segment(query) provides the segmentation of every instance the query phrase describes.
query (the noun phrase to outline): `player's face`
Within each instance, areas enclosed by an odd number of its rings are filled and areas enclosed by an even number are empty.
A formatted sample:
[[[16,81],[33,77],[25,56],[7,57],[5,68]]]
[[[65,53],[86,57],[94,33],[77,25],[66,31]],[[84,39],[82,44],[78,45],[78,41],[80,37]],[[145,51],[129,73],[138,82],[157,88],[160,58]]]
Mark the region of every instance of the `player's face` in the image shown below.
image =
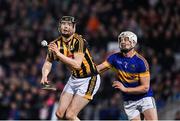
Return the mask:
[[[120,38],[119,39],[119,46],[121,49],[122,50],[127,50],[133,47],[132,46],[131,40],[130,42],[128,37],[122,37]]]
[[[72,22],[68,21],[61,21],[60,28],[60,32],[64,35],[72,35],[74,32],[74,24]]]

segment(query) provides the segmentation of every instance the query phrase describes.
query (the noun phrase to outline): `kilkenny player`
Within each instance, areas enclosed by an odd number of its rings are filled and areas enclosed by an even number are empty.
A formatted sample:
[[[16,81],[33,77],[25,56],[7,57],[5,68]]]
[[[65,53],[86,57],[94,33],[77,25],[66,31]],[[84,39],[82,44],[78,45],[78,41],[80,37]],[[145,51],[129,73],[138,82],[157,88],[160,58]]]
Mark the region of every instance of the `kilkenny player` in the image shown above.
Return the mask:
[[[60,98],[59,105],[59,106],[56,112],[56,116],[60,119],[77,120],[79,120],[77,116],[80,111],[88,104],[90,100],[92,100],[99,87],[100,83],[100,76],[99,76],[95,65],[88,49],[86,40],[81,36],[75,32],[76,25],[75,18],[71,16],[63,16],[60,21],[59,26],[59,30],[61,34],[58,38],[53,41],[48,45],[49,53],[46,59],[42,69],[42,78],[41,83],[44,84],[44,83],[48,83],[47,78],[48,75],[51,69],[52,62],[55,61],[60,61],[66,64],[72,70],[72,74],[64,88]]]

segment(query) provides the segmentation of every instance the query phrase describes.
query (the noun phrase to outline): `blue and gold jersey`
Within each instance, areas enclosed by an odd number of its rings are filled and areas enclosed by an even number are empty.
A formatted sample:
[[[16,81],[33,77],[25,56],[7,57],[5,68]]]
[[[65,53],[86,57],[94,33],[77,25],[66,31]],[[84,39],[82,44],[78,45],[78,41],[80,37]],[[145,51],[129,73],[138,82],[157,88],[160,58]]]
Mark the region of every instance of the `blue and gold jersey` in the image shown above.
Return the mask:
[[[149,67],[147,62],[144,57],[143,57],[139,54],[136,52],[133,53],[135,54],[131,57],[124,57],[121,53],[117,53],[113,54],[110,56],[108,58],[105,62],[106,66],[109,68],[111,68],[116,72],[118,80],[122,82],[122,84],[126,87],[135,87],[140,85],[140,77],[143,77],[150,76]],[[152,89],[150,87],[148,91],[149,92],[142,94],[128,94],[123,92],[123,97],[125,101],[132,100],[138,100],[144,97],[148,97],[153,95]]]

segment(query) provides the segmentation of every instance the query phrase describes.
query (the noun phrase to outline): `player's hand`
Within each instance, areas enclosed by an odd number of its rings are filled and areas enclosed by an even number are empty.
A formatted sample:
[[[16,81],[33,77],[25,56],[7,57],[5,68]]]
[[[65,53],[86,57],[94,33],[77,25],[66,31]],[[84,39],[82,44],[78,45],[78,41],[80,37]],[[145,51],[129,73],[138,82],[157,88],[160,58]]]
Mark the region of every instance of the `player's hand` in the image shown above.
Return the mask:
[[[118,81],[114,81],[112,85],[114,88],[119,89],[124,92],[125,92],[126,88],[127,87],[123,87],[125,86],[120,82]]]
[[[44,85],[44,84],[48,84],[49,82],[47,79],[47,77],[42,77],[41,81],[39,82]]]
[[[57,55],[59,52],[59,50],[57,46],[54,42],[51,42],[48,46],[49,50],[55,52]]]
[[[42,87],[40,88],[44,90],[49,90],[56,91],[57,90],[56,87],[55,87],[49,83],[49,80],[48,82],[47,77],[42,77],[41,82],[40,82]]]

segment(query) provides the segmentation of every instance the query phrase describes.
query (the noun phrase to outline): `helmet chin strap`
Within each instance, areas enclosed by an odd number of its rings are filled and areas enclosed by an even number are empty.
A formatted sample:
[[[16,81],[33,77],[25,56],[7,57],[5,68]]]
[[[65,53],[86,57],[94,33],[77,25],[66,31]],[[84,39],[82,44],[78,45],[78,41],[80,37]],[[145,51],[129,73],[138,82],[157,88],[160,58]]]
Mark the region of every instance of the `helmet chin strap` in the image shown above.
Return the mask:
[[[133,49],[134,47],[127,49],[120,49],[121,52],[126,54],[127,53]]]

